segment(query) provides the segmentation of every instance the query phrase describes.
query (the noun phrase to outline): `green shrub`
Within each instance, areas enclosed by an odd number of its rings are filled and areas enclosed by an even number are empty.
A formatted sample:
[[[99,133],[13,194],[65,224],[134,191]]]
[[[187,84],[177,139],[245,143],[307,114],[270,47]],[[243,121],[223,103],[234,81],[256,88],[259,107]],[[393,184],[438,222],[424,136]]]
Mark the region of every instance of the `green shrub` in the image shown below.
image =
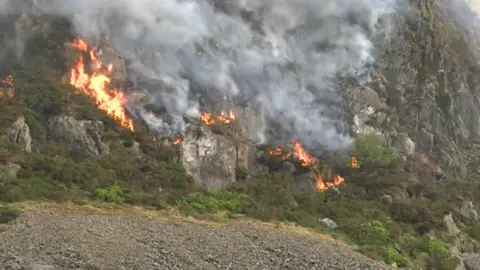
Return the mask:
[[[104,188],[100,188],[96,190],[96,196],[100,199],[107,202],[119,203],[123,203],[125,200],[125,195],[121,187],[116,185],[115,185]]]
[[[181,206],[189,210],[200,213],[216,213],[220,211],[228,211],[232,213],[239,214],[244,213],[246,209],[250,204],[252,200],[248,195],[235,193],[230,191],[209,190],[209,191],[196,197],[189,198],[185,197],[177,201],[177,205]]]
[[[468,228],[466,232],[474,239],[478,241],[480,241],[480,224],[474,224],[474,225],[469,228]]]
[[[0,206],[0,224],[3,224],[8,223],[14,220],[18,217],[20,216],[21,212],[20,210],[15,208],[4,206]]]
[[[400,267],[410,267],[411,263],[407,257],[403,255],[397,250],[396,249],[391,247],[386,247],[388,248],[383,248],[383,252],[382,253],[384,261],[388,264],[392,264],[395,263]]]
[[[21,177],[15,179],[11,179],[8,183],[0,188],[0,202],[15,202],[29,200],[42,200],[62,202],[63,201],[73,200],[77,198],[80,193],[78,189],[75,185],[67,185],[53,180],[47,176],[40,174],[33,176],[27,178]]]
[[[452,258],[447,244],[440,239],[436,238],[427,241],[425,249],[430,256],[427,261],[427,265],[433,269],[447,270],[448,269],[455,269],[459,262],[457,258]]]
[[[397,152],[394,148],[388,147],[384,147],[382,141],[378,136],[372,135],[359,135],[355,140],[353,149],[351,154],[356,157],[358,161],[360,166],[365,166],[371,168],[384,167],[388,167],[397,166],[399,162],[399,156]]]

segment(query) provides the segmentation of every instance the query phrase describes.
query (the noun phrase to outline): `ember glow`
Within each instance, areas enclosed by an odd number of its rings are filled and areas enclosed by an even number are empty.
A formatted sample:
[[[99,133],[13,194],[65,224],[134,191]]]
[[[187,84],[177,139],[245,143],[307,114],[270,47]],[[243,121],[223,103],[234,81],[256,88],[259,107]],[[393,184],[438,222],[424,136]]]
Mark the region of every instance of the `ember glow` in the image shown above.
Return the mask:
[[[181,143],[182,143],[183,139],[181,136],[179,136],[175,138],[172,143],[173,145],[177,145]]]
[[[313,164],[314,160],[314,158],[307,154],[307,153],[299,141],[295,140],[293,141],[294,151],[294,156],[300,161],[301,161],[302,166],[307,167],[308,167]]]
[[[70,84],[75,87],[78,91],[82,92],[95,100],[99,108],[114,118],[120,125],[133,131],[133,123],[132,119],[128,117],[124,107],[126,100],[124,93],[117,89],[112,89],[108,86],[112,82],[111,75],[113,68],[112,64],[105,66],[97,57],[95,48],[88,50],[88,45],[84,40],[78,39],[71,43],[73,47],[86,54],[88,53],[89,61],[92,72],[87,72],[85,65],[84,57],[80,56],[70,72]]]
[[[9,75],[3,79],[0,79],[0,98],[7,97],[12,97],[14,96],[14,92],[13,79],[12,75]]]
[[[202,124],[207,125],[211,125],[219,123],[222,124],[229,124],[233,122],[236,118],[236,114],[233,110],[229,110],[226,114],[223,110],[217,115],[213,115],[212,113],[208,112],[202,112],[200,118]]]
[[[281,148],[276,148],[270,149],[266,152],[270,155],[279,157],[283,160],[292,157],[299,161],[302,166],[310,168],[311,172],[316,178],[316,189],[322,193],[330,188],[338,186],[345,181],[344,177],[338,174],[334,174],[332,181],[326,181],[322,173],[318,169],[318,159],[310,155],[303,147],[301,143],[297,140],[293,140],[293,152],[289,153],[284,152]],[[356,158],[352,157],[350,165],[351,168],[357,168],[358,164]]]
[[[355,156],[352,156],[351,159],[349,166],[350,164],[350,168],[357,168],[359,167],[358,162]]]

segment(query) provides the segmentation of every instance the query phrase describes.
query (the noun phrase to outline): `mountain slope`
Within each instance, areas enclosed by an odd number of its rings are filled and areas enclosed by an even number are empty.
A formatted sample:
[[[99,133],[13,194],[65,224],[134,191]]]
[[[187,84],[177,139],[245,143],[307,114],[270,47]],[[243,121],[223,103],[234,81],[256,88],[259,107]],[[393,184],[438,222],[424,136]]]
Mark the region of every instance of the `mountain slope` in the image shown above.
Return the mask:
[[[0,82],[0,128],[3,132],[0,138],[0,201],[6,205],[0,212],[6,221],[12,216],[11,203],[33,200],[90,204],[100,200],[115,204],[136,204],[163,209],[177,209],[188,215],[227,212],[230,217],[246,216],[267,221],[289,221],[324,232],[341,235],[358,245],[361,252],[375,259],[401,267],[419,269],[453,269],[457,267],[477,267],[465,259],[477,256],[480,237],[480,218],[476,210],[478,203],[478,144],[480,133],[478,117],[479,68],[476,56],[475,24],[465,24],[466,18],[476,18],[474,13],[465,13],[460,17],[456,6],[447,1],[411,0],[405,10],[387,18],[394,22],[386,35],[372,36],[376,54],[370,81],[364,82],[350,77],[338,79],[341,98],[326,95],[315,105],[325,109],[321,117],[331,117],[342,128],[346,117],[354,142],[348,151],[331,151],[329,147],[312,149],[301,143],[317,136],[321,142],[333,134],[327,130],[287,144],[272,144],[293,140],[295,125],[278,114],[267,135],[275,138],[270,145],[256,145],[250,135],[265,127],[254,101],[239,98],[227,101],[235,110],[204,111],[199,117],[183,116],[182,121],[188,122],[182,134],[163,133],[154,127],[177,119],[168,113],[172,100],[165,97],[161,105],[149,102],[152,88],[171,94],[176,92],[155,79],[133,82],[135,62],[99,35],[86,44],[67,17],[23,11],[2,16],[2,47],[0,75],[5,81]],[[59,218],[56,212],[28,212],[13,229],[1,237],[16,237],[18,232],[23,233],[24,222],[40,222],[36,236],[55,229],[46,220]],[[208,109],[224,103],[223,91],[212,90],[197,99]],[[212,42],[198,50],[205,55],[227,53]],[[354,29],[364,29],[361,11],[348,17]],[[242,20],[262,23],[255,12],[241,11]],[[123,94],[136,104],[140,103],[145,111],[128,110]],[[315,46],[328,51],[341,41],[333,40]],[[215,8],[236,14],[234,8],[217,1]],[[299,70],[286,65],[283,75],[293,76]],[[90,217],[106,226],[113,217]],[[59,222],[69,224],[79,219],[76,213]],[[189,79],[193,89],[210,85]],[[338,263],[313,251],[323,263]],[[155,62],[155,57],[144,53],[144,63]],[[196,63],[192,65],[182,76],[191,77]],[[18,245],[19,257],[25,257],[25,246]],[[129,233],[140,233],[125,221]],[[106,80],[111,80],[106,90],[101,83]],[[332,139],[332,144],[343,142],[342,138]],[[103,243],[93,242],[87,250]],[[266,70],[269,76],[275,77],[275,72]],[[326,16],[325,20],[339,21]],[[219,267],[226,267],[224,260]]]

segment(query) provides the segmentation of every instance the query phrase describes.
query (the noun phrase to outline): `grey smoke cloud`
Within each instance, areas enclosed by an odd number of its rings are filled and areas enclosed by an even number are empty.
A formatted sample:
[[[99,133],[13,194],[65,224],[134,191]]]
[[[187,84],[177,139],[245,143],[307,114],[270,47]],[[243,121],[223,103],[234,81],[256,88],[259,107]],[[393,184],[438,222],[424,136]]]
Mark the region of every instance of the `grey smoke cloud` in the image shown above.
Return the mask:
[[[338,75],[364,78],[369,66],[374,62],[373,45],[369,38],[385,30],[378,25],[378,20],[396,11],[404,4],[403,0],[186,0],[34,0],[35,11],[42,14],[59,14],[71,18],[80,36],[87,38],[102,36],[129,62],[129,74],[132,80],[140,85],[147,83],[150,96],[150,102],[164,107],[169,117],[146,118],[147,111],[136,104],[131,104],[151,127],[165,134],[180,132],[184,125],[183,115],[195,116],[199,114],[201,105],[199,100],[210,100],[212,107],[218,106],[225,100],[233,102],[240,100],[256,104],[256,110],[266,122],[274,122],[281,118],[291,123],[293,127],[289,132],[310,147],[322,146],[333,149],[340,149],[349,146],[350,138],[341,129],[345,124],[339,109],[332,105],[342,103],[342,90],[334,83]],[[270,139],[264,130],[253,130],[250,135],[257,141]],[[8,0],[0,0],[0,8],[16,9],[13,5],[7,5]]]

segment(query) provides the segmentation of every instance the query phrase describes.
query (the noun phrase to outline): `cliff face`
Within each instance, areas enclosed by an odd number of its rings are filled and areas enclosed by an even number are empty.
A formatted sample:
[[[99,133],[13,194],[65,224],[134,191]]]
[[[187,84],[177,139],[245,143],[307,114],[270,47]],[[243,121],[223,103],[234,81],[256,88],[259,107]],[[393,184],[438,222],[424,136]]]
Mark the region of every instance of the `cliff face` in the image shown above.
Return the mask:
[[[359,132],[382,133],[389,145],[402,147],[403,143],[395,142],[407,140],[409,145],[414,144],[418,154],[425,154],[443,169],[446,181],[467,181],[476,175],[477,142],[479,137],[478,104],[478,65],[475,55],[475,41],[462,24],[458,22],[458,14],[451,10],[450,3],[439,1],[411,1],[410,11],[413,15],[409,18],[397,17],[392,37],[377,42],[377,59],[373,79],[368,88],[347,90],[347,94],[354,117],[355,126],[370,120],[371,128],[362,127]],[[473,14],[463,14],[471,17],[473,21],[477,20]]]

